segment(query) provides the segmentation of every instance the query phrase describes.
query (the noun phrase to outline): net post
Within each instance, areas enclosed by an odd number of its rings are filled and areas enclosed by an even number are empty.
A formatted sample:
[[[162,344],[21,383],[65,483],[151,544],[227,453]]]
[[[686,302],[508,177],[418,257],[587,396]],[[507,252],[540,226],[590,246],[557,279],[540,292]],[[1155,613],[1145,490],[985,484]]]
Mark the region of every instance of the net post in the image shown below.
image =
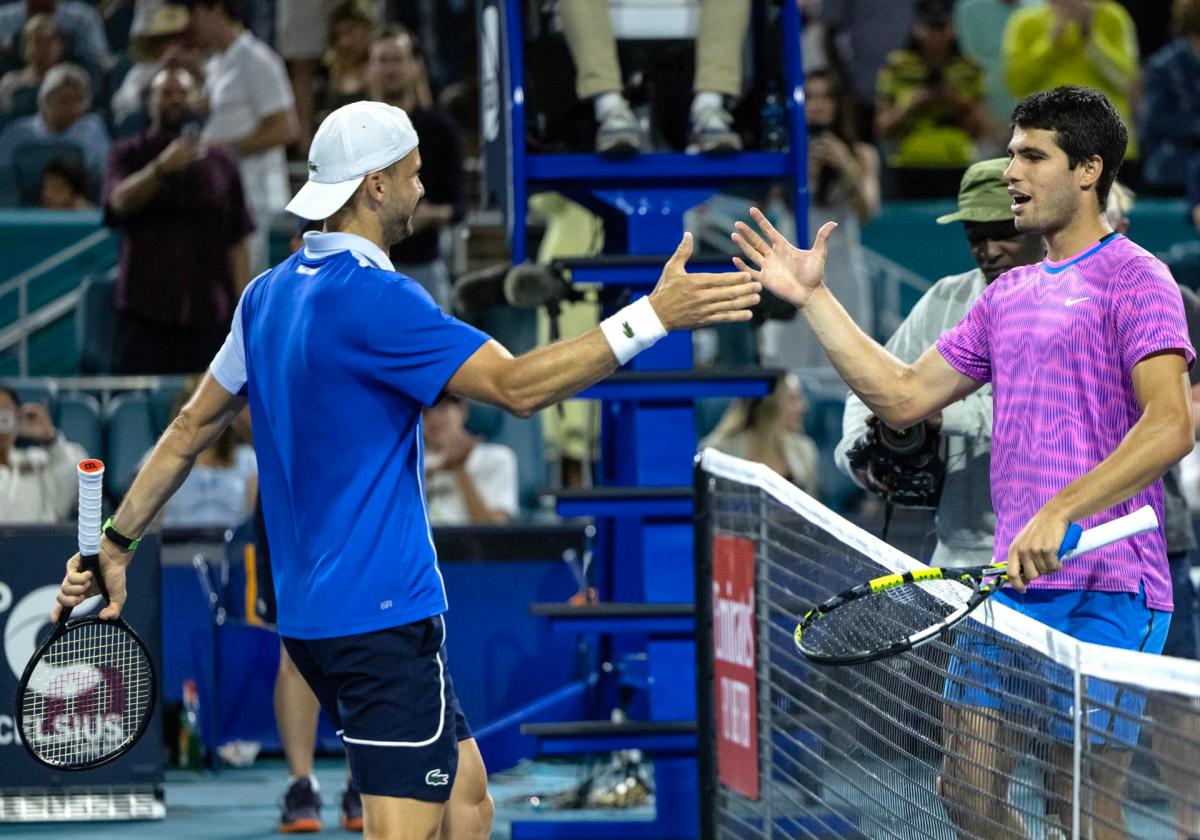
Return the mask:
[[[700,840],[716,840],[715,814],[717,798],[716,721],[712,587],[712,542],[711,479],[703,467],[702,456],[697,455],[694,462],[694,575],[695,587],[694,610],[696,664],[697,752]]]
[[[1083,713],[1083,687],[1082,664],[1077,648],[1072,670],[1073,674],[1073,728],[1074,732],[1072,794],[1072,825],[1071,840],[1079,840],[1081,832],[1082,805],[1081,801],[1082,783]]]

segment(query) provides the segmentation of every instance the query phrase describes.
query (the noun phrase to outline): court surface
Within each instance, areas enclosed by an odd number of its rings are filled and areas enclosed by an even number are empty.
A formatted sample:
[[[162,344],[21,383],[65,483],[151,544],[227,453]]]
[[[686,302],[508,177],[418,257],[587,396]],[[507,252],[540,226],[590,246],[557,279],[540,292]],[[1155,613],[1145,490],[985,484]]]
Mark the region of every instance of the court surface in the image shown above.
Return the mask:
[[[88,840],[124,840],[128,838],[169,838],[173,840],[260,840],[287,836],[274,831],[287,772],[280,760],[264,760],[247,769],[224,769],[217,773],[169,770],[166,781],[167,819],[160,821],[130,822],[96,822],[86,824]],[[562,763],[528,762],[515,769],[492,776],[491,791],[497,805],[492,840],[508,840],[512,821],[529,819],[648,820],[654,816],[650,804],[623,810],[603,810],[538,812],[528,805],[530,795],[545,795],[569,789],[578,783],[583,766]],[[344,762],[326,758],[317,763],[316,772],[322,792],[324,830],[319,834],[299,836],[359,836],[340,829],[338,810],[344,782]],[[0,827],[3,838],[51,838],[76,834],[85,824],[76,823],[50,823],[46,824],[7,824]],[[614,825],[614,837],[620,836]]]

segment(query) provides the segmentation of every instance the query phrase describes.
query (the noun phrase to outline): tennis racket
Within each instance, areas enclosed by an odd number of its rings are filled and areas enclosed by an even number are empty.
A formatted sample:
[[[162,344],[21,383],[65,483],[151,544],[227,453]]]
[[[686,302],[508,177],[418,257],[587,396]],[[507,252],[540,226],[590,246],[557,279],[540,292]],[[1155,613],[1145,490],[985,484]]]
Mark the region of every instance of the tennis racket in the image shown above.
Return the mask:
[[[57,770],[83,770],[101,766],[128,752],[146,731],[156,703],[156,676],[151,658],[144,643],[123,619],[103,620],[94,615],[70,620],[71,608],[65,607],[48,638],[42,643],[26,667],[18,685],[16,697],[16,729],[26,750],[37,762]],[[99,569],[99,555],[103,462],[88,459],[79,463],[79,516],[78,535],[81,570],[91,570],[106,603],[109,595]]]
[[[831,665],[848,665],[866,663],[906,652],[941,636],[1008,582],[1005,562],[969,568],[931,568],[878,577],[840,593],[808,611],[795,629],[794,638],[797,650],[814,662]],[[1077,524],[1070,525],[1058,553],[1061,561],[1160,526],[1151,506],[1145,506],[1133,512],[1085,531]]]

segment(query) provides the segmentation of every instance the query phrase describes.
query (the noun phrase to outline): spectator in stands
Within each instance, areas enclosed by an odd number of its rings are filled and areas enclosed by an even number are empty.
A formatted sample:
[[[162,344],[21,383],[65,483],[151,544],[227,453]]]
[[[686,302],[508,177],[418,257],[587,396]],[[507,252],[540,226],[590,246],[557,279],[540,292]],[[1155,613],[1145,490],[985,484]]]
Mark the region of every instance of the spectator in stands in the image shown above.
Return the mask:
[[[81,447],[66,440],[55,428],[44,405],[34,402],[22,404],[15,390],[0,384],[0,524],[49,524],[65,522],[74,511],[77,499],[76,482],[76,466],[86,455]],[[27,445],[15,447],[19,438]]]
[[[203,144],[185,128],[195,124],[202,94],[200,81],[183,66],[162,69],[151,84],[149,99],[151,125],[147,132],[119,142],[112,152],[103,198],[105,224],[120,231],[120,269],[117,286],[117,371],[123,373],[188,373],[204,370],[223,342],[237,298],[250,278],[246,240],[254,228],[235,161],[220,147]]]
[[[269,230],[276,215],[283,209],[290,196],[285,147],[300,135],[291,87],[281,58],[268,46],[243,27],[241,0],[190,0],[190,30],[199,48],[211,54],[205,73],[210,117],[203,133],[206,141],[224,144],[239,161],[241,177],[256,229],[250,243],[250,268],[255,275],[268,267]]]
[[[1003,38],[1006,24],[1012,13],[1022,6],[1031,6],[1041,0],[958,0],[954,8],[954,21],[959,45],[963,55],[972,60],[982,69],[984,76],[984,98],[991,122],[997,129],[998,152],[1002,152],[1009,138],[1008,122],[1017,100],[1009,90],[1005,77],[1003,53]]]
[[[1006,82],[1011,93],[1019,97],[1064,85],[1080,85],[1094,88],[1104,93],[1120,113],[1129,131],[1126,165],[1137,155],[1131,104],[1138,73],[1138,48],[1136,32],[1128,12],[1114,0],[1050,0],[1046,5],[1019,9],[1010,16],[1004,31],[1004,66]]]
[[[320,118],[343,105],[366,98],[368,82],[368,68],[373,34],[377,21],[367,0],[341,0],[329,13],[330,47],[323,61],[324,84],[319,106]]]
[[[1186,183],[1186,193],[1193,223],[1198,233],[1200,233],[1200,155],[1194,155],[1188,165]]]
[[[988,133],[989,123],[983,101],[983,76],[979,66],[959,53],[949,0],[920,0],[908,47],[889,54],[886,66],[881,69],[877,85],[876,135],[887,142],[889,164],[894,168],[896,194],[902,198],[930,198],[953,195],[964,171],[976,156],[976,141]]]
[[[515,452],[507,446],[483,442],[465,429],[470,406],[461,398],[446,393],[436,405],[422,412],[422,428],[425,446],[425,489],[430,522],[435,525],[506,524],[518,514],[518,467]]]
[[[199,78],[200,61],[184,45],[189,23],[188,9],[184,6],[167,3],[162,0],[139,0],[131,28],[129,53],[134,62],[125,75],[119,87],[112,97],[111,106],[114,129],[118,135],[131,132],[121,130],[138,116],[145,117],[145,95],[151,81],[167,62],[186,63],[194,67]]]
[[[769,396],[758,398],[740,398],[733,400],[714,430],[701,442],[700,448],[711,447],[731,455],[764,464],[815,498],[819,496],[819,454],[814,441],[804,433],[804,415],[808,407],[797,375],[787,374],[778,380]]]
[[[821,0],[820,16],[826,31],[826,54],[841,77],[847,80],[849,91],[854,96],[856,127],[859,137],[866,141],[875,140],[875,117],[876,91],[879,69],[887,63],[887,57],[895,50],[902,48],[913,26],[914,0]]]
[[[695,46],[695,71],[688,152],[723,153],[741,150],[743,144],[725,104],[725,97],[740,97],[742,82],[742,50],[749,22],[750,0],[702,0],[699,28]],[[619,156],[638,153],[644,144],[641,129],[623,93],[624,87],[608,5],[590,0],[562,0],[560,7],[565,35],[576,65],[576,94],[581,99],[592,99],[598,127],[594,149],[598,154]]]
[[[1143,172],[1144,185],[1156,191],[1177,193],[1182,190],[1190,161],[1200,156],[1200,0],[1175,0],[1172,17],[1177,38],[1146,61],[1139,118],[1139,132],[1144,161]]]
[[[306,158],[308,146],[316,127],[316,92],[322,57],[327,48],[329,15],[335,0],[275,0],[275,46],[284,60],[294,95],[298,124],[297,153]]]
[[[843,91],[839,77],[830,70],[816,70],[805,75],[805,109],[809,135],[808,180],[810,191],[808,229],[811,233],[831,218],[839,223],[840,242],[829,243],[837,252],[827,262],[826,281],[858,325],[870,332],[873,327],[873,294],[861,242],[860,228],[876,216],[880,203],[879,156],[873,145],[858,141],[852,97]],[[768,364],[789,369],[822,369],[834,373],[820,344],[802,319],[766,321],[762,329],[762,350]]]
[[[1003,174],[1009,162],[1004,157],[974,164],[963,176],[958,196],[958,212],[938,218],[938,224],[961,223],[976,266],[969,271],[940,278],[919,300],[886,345],[888,350],[906,362],[915,361],[941,334],[959,322],[987,286],[1012,267],[1040,262],[1046,251],[1041,236],[1017,231]],[[937,543],[931,560],[934,566],[979,565],[992,562],[995,516],[991,502],[989,461],[991,448],[992,398],[989,385],[943,410],[938,426],[946,441],[946,474],[936,516]],[[843,417],[843,435],[834,452],[837,466],[866,490],[888,497],[894,486],[876,471],[870,459],[860,471],[852,468],[848,455],[867,433],[872,414],[856,395],[848,396]]]
[[[407,112],[421,140],[422,182],[426,191],[412,218],[412,233],[392,248],[389,255],[397,271],[411,277],[423,286],[441,307],[450,311],[451,277],[439,244],[440,231],[464,217],[463,155],[460,129],[455,121],[432,101],[425,62],[419,43],[410,31],[395,24],[385,29],[372,44],[368,69],[368,91],[371,99],[400,107]]]
[[[0,171],[8,170],[23,147],[77,147],[87,169],[91,184],[97,184],[101,179],[110,143],[108,134],[100,115],[89,112],[91,104],[91,84],[87,73],[75,64],[61,63],[49,70],[38,92],[38,114],[17,119],[6,127],[0,135]]]
[[[34,15],[45,14],[54,17],[70,48],[69,55],[72,60],[83,65],[98,79],[101,73],[108,69],[111,60],[102,17],[94,4],[73,0],[15,0],[0,7],[0,43],[11,51],[15,39],[21,34],[27,20]]]
[[[161,522],[163,528],[234,528],[246,521],[253,512],[257,496],[257,464],[253,447],[242,442],[234,428],[230,425],[197,459],[196,464],[183,483],[163,508]],[[188,377],[175,400],[171,415],[175,417],[200,384],[201,375],[195,374]]]
[[[87,171],[78,159],[67,157],[56,159],[47,164],[42,175],[41,208],[51,210],[86,210],[95,208],[87,196]]]
[[[34,99],[49,69],[61,62],[65,54],[65,45],[62,34],[52,16],[44,14],[30,16],[22,32],[21,49],[23,65],[20,69],[11,70],[0,79],[0,110],[5,115],[28,115],[29,112],[13,114],[14,96],[21,89],[27,90]]]

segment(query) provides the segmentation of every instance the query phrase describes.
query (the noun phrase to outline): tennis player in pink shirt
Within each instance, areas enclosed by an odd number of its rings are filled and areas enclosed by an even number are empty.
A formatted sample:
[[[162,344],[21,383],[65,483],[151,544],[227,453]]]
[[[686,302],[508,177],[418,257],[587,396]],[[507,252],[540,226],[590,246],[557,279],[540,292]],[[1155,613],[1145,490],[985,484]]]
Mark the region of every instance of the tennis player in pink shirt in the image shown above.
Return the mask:
[[[802,311],[844,381],[882,421],[899,430],[912,426],[989,382],[993,385],[992,498],[997,517],[994,557],[1007,563],[1011,586],[996,598],[1083,641],[1160,653],[1170,620],[1172,592],[1162,529],[1059,564],[1056,553],[1071,522],[1089,528],[1150,503],[1162,521],[1162,474],[1193,449],[1189,369],[1194,363],[1180,293],[1165,264],[1110,228],[1103,211],[1127,145],[1127,131],[1111,103],[1095,89],[1067,86],[1026,97],[1014,110],[1007,179],[1017,230],[1043,235],[1048,255],[1042,263],[1012,269],[993,282],[959,323],[909,366],[860,331],[822,281],[828,240],[836,225],[829,222],[818,231],[811,251],[792,246],[757,209],[750,212],[761,233],[739,221],[733,237],[747,259],[733,262]],[[949,736],[962,742],[947,750],[939,791],[959,832],[973,836],[1026,836],[1026,829],[1007,799],[1007,788],[1019,753],[1007,703],[1023,676],[1019,663],[997,661],[997,646],[952,661],[946,692]],[[1121,794],[1144,696],[1091,680],[1088,723],[1107,735],[1092,738],[1088,784],[1108,795],[1094,796],[1092,838],[1125,837]],[[1047,708],[1043,727],[1057,740],[1049,756],[1057,768],[1071,768],[1070,692],[1052,690],[1061,677],[1049,676],[1044,696],[1020,698]],[[1069,769],[1059,770],[1046,795],[1069,837],[1071,817]],[[989,755],[978,745],[996,745]]]

